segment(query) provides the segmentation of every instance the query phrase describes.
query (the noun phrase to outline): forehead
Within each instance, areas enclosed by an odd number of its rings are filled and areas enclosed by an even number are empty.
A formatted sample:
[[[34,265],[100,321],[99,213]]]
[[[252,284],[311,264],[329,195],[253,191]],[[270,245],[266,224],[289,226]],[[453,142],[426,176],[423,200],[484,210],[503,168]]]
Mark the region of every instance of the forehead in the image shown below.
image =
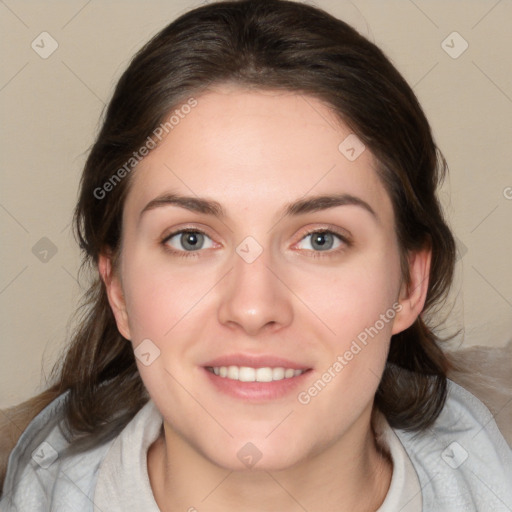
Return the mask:
[[[316,98],[291,92],[247,90],[231,86],[222,86],[196,97],[197,105],[182,115],[160,144],[136,167],[125,210],[134,213],[157,195],[169,190],[189,195],[207,196],[225,205],[229,214],[230,208],[246,211],[254,207],[268,211],[304,196],[337,192],[355,195],[371,203],[385,215],[389,215],[392,208],[388,197],[376,171],[376,162],[373,156],[327,106]]]

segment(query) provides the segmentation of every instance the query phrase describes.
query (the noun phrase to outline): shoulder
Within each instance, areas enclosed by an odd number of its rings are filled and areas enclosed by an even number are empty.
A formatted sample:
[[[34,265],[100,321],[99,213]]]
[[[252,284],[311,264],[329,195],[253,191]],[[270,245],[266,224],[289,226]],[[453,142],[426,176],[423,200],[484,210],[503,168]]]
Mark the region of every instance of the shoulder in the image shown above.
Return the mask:
[[[492,413],[499,428],[508,443],[512,448],[512,339],[507,345],[496,347],[472,346],[464,349],[451,351],[446,353],[452,367],[449,372],[448,377],[481,400]]]
[[[44,511],[50,510],[61,511],[84,511],[92,509],[92,499],[98,469],[111,443],[111,441],[93,449],[73,456],[66,456],[65,451],[69,446],[69,438],[63,427],[63,408],[68,393],[64,393],[47,405],[29,424],[20,437],[9,458],[0,507],[5,512],[17,510]]]
[[[512,452],[500,431],[493,416],[484,404],[471,393],[452,381],[448,379],[448,393],[446,402],[441,413],[433,425],[428,429],[419,433],[408,432],[400,429],[395,430],[410,458],[421,482],[424,512],[432,511],[441,512],[455,510],[479,511],[483,510],[508,511],[512,509],[512,492],[510,486],[512,479]]]

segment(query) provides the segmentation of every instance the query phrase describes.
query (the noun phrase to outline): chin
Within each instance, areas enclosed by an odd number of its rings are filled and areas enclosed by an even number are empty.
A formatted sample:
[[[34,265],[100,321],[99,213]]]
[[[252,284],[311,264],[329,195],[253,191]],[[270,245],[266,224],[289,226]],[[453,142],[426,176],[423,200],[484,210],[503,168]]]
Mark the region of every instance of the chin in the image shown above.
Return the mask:
[[[232,440],[219,453],[219,446],[212,446],[205,454],[210,460],[214,464],[227,470],[234,471],[278,471],[288,469],[297,464],[308,456],[309,450],[302,453],[297,444],[294,440],[290,439],[286,442],[279,440],[272,442],[262,436],[258,439],[242,441]]]

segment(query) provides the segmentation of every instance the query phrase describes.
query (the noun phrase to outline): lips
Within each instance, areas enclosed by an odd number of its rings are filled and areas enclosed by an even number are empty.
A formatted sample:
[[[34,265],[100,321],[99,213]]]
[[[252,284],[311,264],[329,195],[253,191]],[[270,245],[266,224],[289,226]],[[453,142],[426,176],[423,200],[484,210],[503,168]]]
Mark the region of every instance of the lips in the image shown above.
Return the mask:
[[[215,368],[235,366],[235,367],[264,368],[277,368],[281,367],[287,369],[300,370],[304,371],[312,368],[306,364],[293,360],[271,355],[253,354],[233,354],[218,357],[208,361],[201,366],[207,368]]]
[[[312,368],[302,362],[272,355],[252,354],[232,354],[215,358],[208,361],[202,366],[208,381],[212,384],[214,388],[224,394],[235,398],[253,402],[263,402],[276,400],[288,396],[302,384]]]

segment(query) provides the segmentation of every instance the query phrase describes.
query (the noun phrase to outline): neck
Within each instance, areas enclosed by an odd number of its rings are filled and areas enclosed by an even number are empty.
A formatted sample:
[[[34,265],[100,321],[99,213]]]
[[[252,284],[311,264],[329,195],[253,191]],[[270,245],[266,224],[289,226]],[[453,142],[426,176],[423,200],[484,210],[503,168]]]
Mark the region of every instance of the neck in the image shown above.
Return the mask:
[[[361,425],[355,426],[343,436],[321,452],[307,457],[287,469],[275,471],[254,468],[250,470],[234,471],[220,467],[200,454],[164,422],[164,433],[148,450],[148,471],[155,499],[162,512],[188,511],[197,512],[207,508],[211,512],[242,510],[249,512],[307,511],[312,512],[331,510],[339,512],[367,512],[376,511],[383,501],[389,488],[392,472],[392,464],[388,457],[378,449],[370,424],[371,409],[364,418],[367,428],[361,433]]]

